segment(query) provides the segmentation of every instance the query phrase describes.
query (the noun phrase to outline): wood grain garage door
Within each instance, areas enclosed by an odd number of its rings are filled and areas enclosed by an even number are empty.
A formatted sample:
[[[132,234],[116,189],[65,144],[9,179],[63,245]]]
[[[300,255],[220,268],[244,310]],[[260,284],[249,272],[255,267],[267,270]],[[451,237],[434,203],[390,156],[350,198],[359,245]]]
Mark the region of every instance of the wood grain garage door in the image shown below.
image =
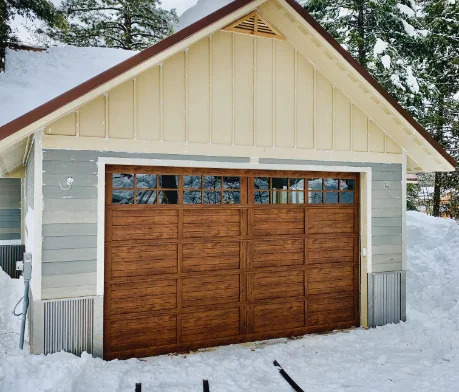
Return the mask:
[[[358,174],[335,173],[213,170],[120,166],[107,166],[106,178],[105,294],[104,319],[104,355],[106,359],[148,356],[218,345],[331,330],[359,325],[359,213]]]

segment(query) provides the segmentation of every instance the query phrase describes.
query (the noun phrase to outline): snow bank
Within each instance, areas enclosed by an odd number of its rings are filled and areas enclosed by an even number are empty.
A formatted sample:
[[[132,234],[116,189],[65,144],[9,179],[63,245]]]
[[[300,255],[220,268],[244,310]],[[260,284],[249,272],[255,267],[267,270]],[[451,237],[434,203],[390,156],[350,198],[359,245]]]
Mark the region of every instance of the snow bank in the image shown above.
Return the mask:
[[[2,353],[6,351],[10,351],[15,349],[19,342],[19,334],[21,322],[19,318],[12,315],[11,313],[14,307],[23,294],[24,283],[22,279],[12,279],[0,268],[0,391],[7,391],[1,388],[2,372]],[[18,307],[16,311],[19,314],[22,310],[22,302]]]
[[[85,81],[135,54],[137,52],[118,49],[98,48],[81,48],[69,46],[65,47],[54,47],[42,52],[21,51],[7,50],[6,65],[6,73],[0,73],[0,126],[1,126]]]
[[[459,256],[459,225],[449,220],[434,218],[415,212],[409,212],[407,219],[408,249],[408,322],[366,330],[361,329],[324,335],[311,335],[293,340],[282,339],[245,345],[229,346],[187,355],[154,357],[143,360],[113,361],[107,362],[84,355],[80,358],[64,353],[34,356],[16,349],[17,337],[9,332],[19,330],[19,323],[8,314],[17,297],[21,296],[21,282],[11,280],[0,272],[0,391],[33,392],[125,392],[132,391],[136,382],[141,382],[145,391],[154,392],[202,391],[202,378],[210,379],[211,390],[226,392],[249,391],[290,392],[291,388],[279,375],[271,363],[276,358],[294,379],[307,391],[328,392],[347,391],[408,392],[427,391],[456,392],[459,384]]]
[[[409,260],[407,285],[408,299],[408,313],[413,320],[426,326],[444,329],[445,331],[452,330],[459,331],[459,225],[452,220],[440,219],[416,212],[408,212],[408,244],[407,255]],[[456,348],[459,348],[459,335],[455,341]]]

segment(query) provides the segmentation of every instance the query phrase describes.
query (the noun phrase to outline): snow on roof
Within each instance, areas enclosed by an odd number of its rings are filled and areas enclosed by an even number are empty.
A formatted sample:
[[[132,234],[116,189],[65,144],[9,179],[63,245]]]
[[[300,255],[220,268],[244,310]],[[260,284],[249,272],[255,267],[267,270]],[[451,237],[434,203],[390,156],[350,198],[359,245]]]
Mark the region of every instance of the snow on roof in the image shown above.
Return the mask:
[[[234,0],[198,0],[198,2],[187,10],[180,16],[178,30],[180,30],[188,26],[201,19],[207,15],[225,6]]]
[[[83,48],[67,46],[63,47],[52,47],[42,52],[18,51],[8,49],[6,59],[6,72],[0,74],[0,126],[9,122],[113,66],[136,54],[138,52],[118,49],[100,48]],[[181,15],[179,25],[179,30],[199,20],[205,16],[232,2],[234,0],[200,0]]]
[[[6,63],[6,73],[0,73],[0,126],[1,126],[48,101],[137,53],[137,52],[118,49],[100,48],[82,48],[67,46],[65,47],[52,47],[42,52],[7,50]]]

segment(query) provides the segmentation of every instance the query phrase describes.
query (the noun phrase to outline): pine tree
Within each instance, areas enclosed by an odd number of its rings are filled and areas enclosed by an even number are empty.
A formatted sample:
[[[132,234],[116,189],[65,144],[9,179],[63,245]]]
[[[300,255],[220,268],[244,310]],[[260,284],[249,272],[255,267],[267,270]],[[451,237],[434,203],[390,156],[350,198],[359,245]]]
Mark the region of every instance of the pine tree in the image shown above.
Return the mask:
[[[13,43],[17,41],[17,37],[13,33],[11,26],[11,22],[14,16],[18,15],[30,18],[28,19],[37,18],[53,26],[65,26],[65,20],[58,10],[54,6],[50,1],[44,0],[0,0],[0,72],[4,71],[5,67],[5,61],[6,49],[9,43]]]
[[[173,33],[173,29],[178,20],[175,10],[168,11],[160,8],[161,2],[157,0],[65,0],[62,5],[63,11],[69,22],[68,27],[63,29],[52,29],[47,32],[50,37],[64,43],[79,46],[112,47],[133,50],[139,50],[148,47]]]
[[[438,142],[444,146],[447,151],[457,159],[459,159],[459,2],[448,0],[424,0],[419,3],[422,7],[422,22],[427,33],[425,40],[425,50],[420,53],[424,61],[424,72],[430,83],[428,94],[425,100],[424,111],[421,119],[422,123]],[[449,199],[448,204],[444,207],[449,209],[453,216],[457,217],[457,205],[459,201],[459,170],[452,173],[436,173],[434,182],[433,211],[433,216],[440,216],[441,200],[443,196]]]
[[[357,61],[363,66],[407,109],[416,116],[422,100],[422,89],[426,88],[423,79],[423,75],[417,72],[417,65],[413,60],[423,42],[424,31],[419,28],[416,5],[412,0],[407,5],[400,0],[382,0],[378,1],[364,0],[308,0],[303,2],[306,8]]]
[[[459,34],[459,0],[386,0],[375,1],[367,0],[304,0],[305,8],[417,119],[450,154],[459,160]],[[450,201],[447,207],[457,215],[457,209],[459,193],[459,178],[457,170],[455,173],[436,173],[434,177],[434,215],[440,215],[440,200],[447,192]]]

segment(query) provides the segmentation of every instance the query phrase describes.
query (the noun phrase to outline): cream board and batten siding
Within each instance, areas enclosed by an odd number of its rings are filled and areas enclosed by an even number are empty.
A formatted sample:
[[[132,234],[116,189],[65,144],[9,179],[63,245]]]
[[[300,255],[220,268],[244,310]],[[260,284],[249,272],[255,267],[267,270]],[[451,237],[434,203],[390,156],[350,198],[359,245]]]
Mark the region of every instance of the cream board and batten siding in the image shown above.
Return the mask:
[[[49,149],[43,151],[43,195],[44,199],[43,228],[42,299],[47,299],[97,295],[97,195],[98,189],[97,162],[100,157],[114,157],[135,159],[190,160],[201,160],[207,162],[230,162],[236,164],[248,164],[251,158],[173,155],[169,154],[137,154],[108,152],[56,150]],[[272,164],[274,169],[277,164],[298,165],[372,167],[372,212],[373,272],[402,270],[402,204],[401,199],[394,197],[401,193],[401,164],[393,164],[332,162],[297,160],[260,159],[260,163]],[[70,191],[62,191],[59,186],[59,182],[63,183],[71,174],[75,181]],[[384,189],[385,181],[391,186],[391,193]]]
[[[122,147],[124,138],[137,142],[137,151],[148,152],[154,142],[166,142],[190,146],[212,144],[218,149],[231,144],[240,155],[247,155],[247,150],[263,152],[266,147],[274,147],[287,158],[292,149],[309,150],[313,159],[320,159],[320,151],[333,151],[337,159],[345,160],[345,152],[359,152],[382,161],[395,162],[402,151],[390,137],[339,89],[334,86],[313,64],[287,41],[281,41],[220,31],[199,41],[187,49],[177,53],[156,66],[152,67],[47,126],[45,135],[58,135],[54,143],[66,143],[58,136],[77,136],[82,144],[88,137],[96,148],[103,149],[108,142]]]

